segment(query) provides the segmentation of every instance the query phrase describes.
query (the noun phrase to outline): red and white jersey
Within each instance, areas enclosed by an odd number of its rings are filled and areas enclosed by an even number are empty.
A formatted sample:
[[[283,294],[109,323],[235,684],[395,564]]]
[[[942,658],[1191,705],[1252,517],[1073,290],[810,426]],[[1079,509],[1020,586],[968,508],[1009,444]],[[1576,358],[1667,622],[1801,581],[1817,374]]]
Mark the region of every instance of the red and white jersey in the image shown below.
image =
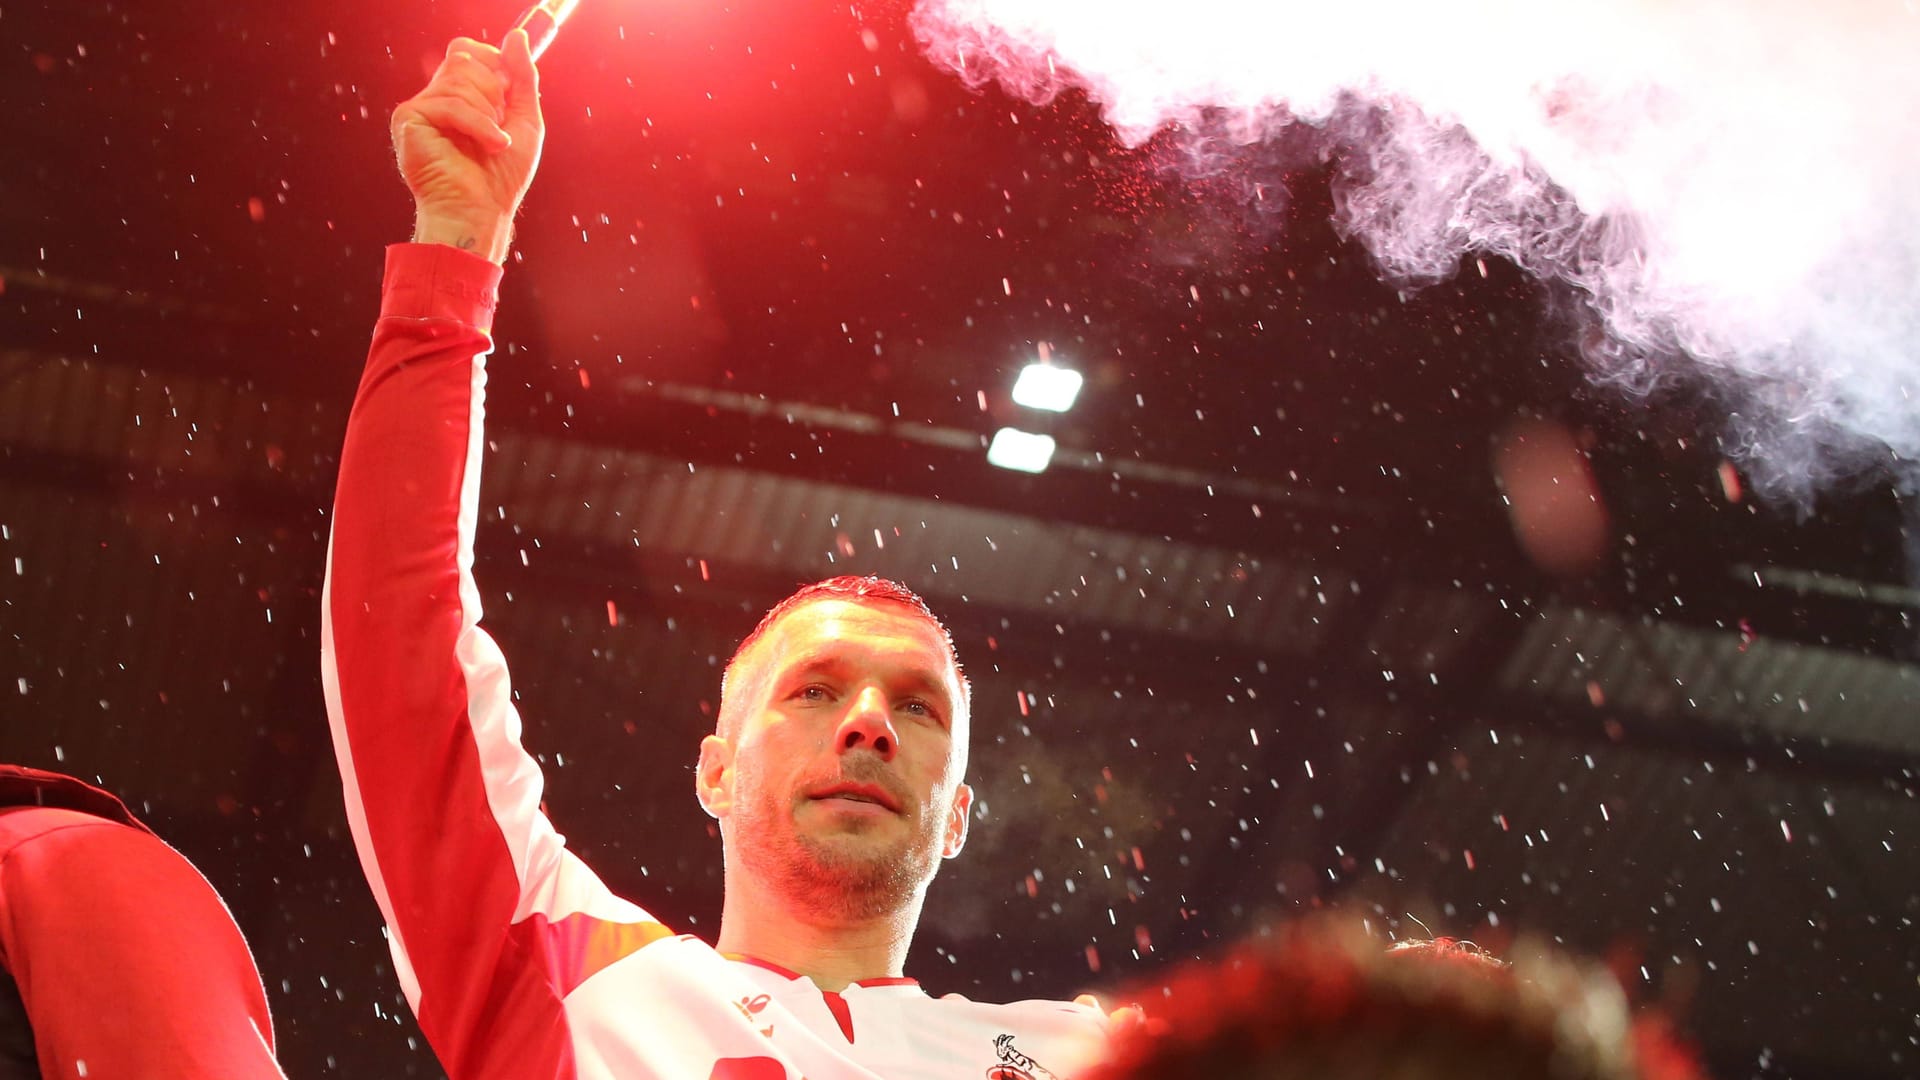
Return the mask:
[[[1067,1077],[1098,1056],[1106,1019],[1088,1006],[1039,1000],[1002,1005],[926,995],[913,980],[881,980],[823,993],[809,980],[748,959],[724,957],[699,939],[669,930],[638,905],[616,896],[571,852],[540,809],[543,781],[537,762],[523,749],[504,658],[481,624],[481,602],[471,571],[482,453],[484,363],[500,268],[445,245],[397,245],[388,250],[382,310],[342,451],[323,604],[322,675],[348,816],[366,875],[386,919],[399,980],[427,1036],[453,1080],[662,1077],[695,1080],[906,1080]]]

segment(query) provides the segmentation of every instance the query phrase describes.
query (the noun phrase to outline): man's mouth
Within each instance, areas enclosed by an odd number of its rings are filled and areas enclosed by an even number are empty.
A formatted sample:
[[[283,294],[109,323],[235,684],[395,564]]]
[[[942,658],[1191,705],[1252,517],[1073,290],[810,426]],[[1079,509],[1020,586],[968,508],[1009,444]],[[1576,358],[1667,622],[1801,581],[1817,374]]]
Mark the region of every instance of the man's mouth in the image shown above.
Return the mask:
[[[812,790],[807,797],[812,801],[842,800],[849,802],[875,805],[895,813],[900,812],[898,802],[884,789],[876,785],[852,783],[838,783]]]

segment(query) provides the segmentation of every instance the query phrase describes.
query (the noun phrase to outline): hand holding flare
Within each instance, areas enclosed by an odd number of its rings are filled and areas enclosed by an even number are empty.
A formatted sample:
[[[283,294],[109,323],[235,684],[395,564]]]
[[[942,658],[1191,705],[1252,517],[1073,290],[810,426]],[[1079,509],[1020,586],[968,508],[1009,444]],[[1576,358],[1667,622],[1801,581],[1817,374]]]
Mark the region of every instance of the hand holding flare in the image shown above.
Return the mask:
[[[511,240],[512,220],[537,168],[545,131],[538,98],[538,76],[528,32],[517,27],[499,48],[468,38],[455,38],[425,89],[395,108],[389,127],[399,166],[416,204],[415,242],[447,243],[503,263]],[[572,7],[566,0],[556,0],[557,6]]]

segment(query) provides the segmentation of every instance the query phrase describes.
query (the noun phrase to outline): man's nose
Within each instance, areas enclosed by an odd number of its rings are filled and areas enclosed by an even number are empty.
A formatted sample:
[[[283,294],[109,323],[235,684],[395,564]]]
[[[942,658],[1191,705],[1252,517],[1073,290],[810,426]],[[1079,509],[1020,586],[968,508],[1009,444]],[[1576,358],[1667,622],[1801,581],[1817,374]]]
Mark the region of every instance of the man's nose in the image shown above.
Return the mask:
[[[889,707],[884,694],[878,688],[868,687],[857,694],[836,733],[835,745],[838,753],[845,754],[857,749],[867,749],[879,755],[883,761],[891,761],[897,749],[898,736],[891,722]]]

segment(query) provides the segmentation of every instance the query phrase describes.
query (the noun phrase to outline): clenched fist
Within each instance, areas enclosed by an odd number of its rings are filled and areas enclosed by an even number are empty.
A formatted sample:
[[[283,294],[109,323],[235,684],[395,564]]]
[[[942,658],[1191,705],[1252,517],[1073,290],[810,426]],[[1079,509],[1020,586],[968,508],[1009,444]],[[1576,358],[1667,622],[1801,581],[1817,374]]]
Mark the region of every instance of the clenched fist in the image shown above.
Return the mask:
[[[467,38],[455,38],[426,88],[394,109],[389,128],[401,174],[415,198],[416,211],[415,242],[446,242],[503,263],[510,242],[512,219],[527,190],[539,160],[545,130],[538,101],[538,77],[524,30],[509,33],[501,49]]]

